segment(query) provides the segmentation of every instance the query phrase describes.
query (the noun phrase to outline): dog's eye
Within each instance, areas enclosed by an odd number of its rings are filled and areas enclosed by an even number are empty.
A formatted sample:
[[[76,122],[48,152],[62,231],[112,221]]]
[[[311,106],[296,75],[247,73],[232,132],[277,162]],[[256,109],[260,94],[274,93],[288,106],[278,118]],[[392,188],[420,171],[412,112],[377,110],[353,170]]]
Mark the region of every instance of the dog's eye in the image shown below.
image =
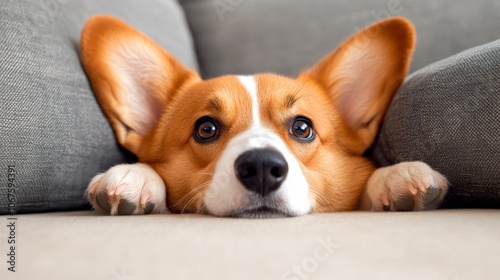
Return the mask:
[[[299,140],[304,141],[311,141],[314,139],[315,133],[310,120],[304,117],[297,117],[293,122],[291,127],[290,129],[290,133],[291,135]]]
[[[195,124],[194,135],[195,140],[196,140],[201,143],[207,142],[213,140],[215,140],[218,136],[218,129],[216,123],[212,118],[208,117],[203,117],[199,119],[198,119]]]

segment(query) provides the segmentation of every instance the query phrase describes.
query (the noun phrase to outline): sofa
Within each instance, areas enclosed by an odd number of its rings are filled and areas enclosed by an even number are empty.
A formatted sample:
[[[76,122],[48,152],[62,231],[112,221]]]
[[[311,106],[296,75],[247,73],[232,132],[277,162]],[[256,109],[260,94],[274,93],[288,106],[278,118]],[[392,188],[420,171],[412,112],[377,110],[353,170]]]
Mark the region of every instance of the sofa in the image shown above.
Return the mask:
[[[338,0],[150,0],[146,1],[122,0],[3,0],[0,4],[0,216],[0,253],[4,259],[0,268],[0,279],[395,279],[497,279],[500,274],[498,263],[500,248],[500,50],[500,2],[493,0],[468,1],[464,0],[362,0],[358,1]],[[367,154],[381,166],[412,160],[423,160],[450,179],[451,187],[440,210],[420,212],[358,212],[315,214],[293,218],[260,220],[221,218],[199,215],[104,216],[93,213],[83,195],[92,176],[116,164],[136,161],[134,156],[117,145],[110,127],[95,99],[79,60],[79,36],[86,19],[94,14],[111,14],[126,21],[152,38],[186,65],[208,79],[225,74],[248,74],[270,72],[293,76],[312,65],[354,32],[375,21],[391,16],[405,16],[414,23],[417,31],[417,46],[409,75],[392,102],[376,142]]]

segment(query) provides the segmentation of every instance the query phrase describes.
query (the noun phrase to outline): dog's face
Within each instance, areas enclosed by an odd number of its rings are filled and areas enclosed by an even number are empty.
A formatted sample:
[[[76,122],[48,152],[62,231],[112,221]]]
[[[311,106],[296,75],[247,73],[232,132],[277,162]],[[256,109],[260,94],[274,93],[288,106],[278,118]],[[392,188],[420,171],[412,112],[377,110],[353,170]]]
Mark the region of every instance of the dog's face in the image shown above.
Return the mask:
[[[206,81],[196,81],[179,93],[179,98],[166,107],[166,112],[154,134],[141,154],[141,160],[151,163],[167,184],[169,204],[179,211],[205,209],[212,214],[240,216],[265,214],[270,215],[302,215],[311,211],[352,209],[355,205],[365,179],[371,171],[371,165],[365,159],[351,154],[344,147],[343,139],[347,139],[339,115],[332,102],[320,86],[306,79],[292,79],[275,75],[267,74],[254,76],[228,76]],[[335,199],[325,199],[326,194]]]
[[[397,18],[384,21],[370,27],[351,38],[310,70],[293,79],[271,74],[247,76],[225,76],[204,81],[195,73],[183,67],[180,63],[149,39],[121,21],[108,17],[98,16],[89,21],[82,34],[82,60],[94,90],[104,112],[110,121],[120,144],[136,154],[141,162],[151,165],[162,176],[167,188],[168,207],[174,212],[208,212],[213,215],[246,217],[293,216],[314,212],[350,210],[356,207],[363,188],[374,167],[362,155],[372,144],[390,100],[406,75],[414,43],[413,29],[407,21]]]

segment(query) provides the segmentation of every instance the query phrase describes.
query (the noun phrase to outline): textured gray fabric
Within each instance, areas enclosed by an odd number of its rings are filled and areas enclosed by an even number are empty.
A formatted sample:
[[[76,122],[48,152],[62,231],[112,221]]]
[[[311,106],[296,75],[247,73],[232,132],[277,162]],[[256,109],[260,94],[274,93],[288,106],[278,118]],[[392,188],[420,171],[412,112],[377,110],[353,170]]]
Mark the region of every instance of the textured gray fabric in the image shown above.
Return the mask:
[[[448,177],[452,185],[442,207],[485,207],[500,208],[500,40],[474,48],[420,70],[409,77],[398,93],[390,106],[373,153],[374,156],[381,165],[389,165],[397,162],[419,160],[427,163]]]
[[[249,74],[268,71],[293,76],[308,67],[333,50],[338,44],[361,28],[379,19],[389,16],[406,16],[416,25],[418,41],[411,72],[459,52],[500,38],[500,0],[445,0],[441,1],[429,0],[365,0],[361,1],[341,0],[220,0],[213,1],[197,0],[182,0],[196,46],[199,62],[204,75],[210,77],[226,74]]]
[[[84,190],[93,175],[103,171],[112,165],[126,160],[124,153],[117,145],[109,125],[98,106],[79,61],[78,48],[80,32],[86,19],[91,15],[97,13],[113,14],[126,20],[153,38],[188,66],[197,68],[189,31],[182,12],[177,2],[161,0],[141,2],[133,0],[48,0],[44,1],[2,0],[0,4],[0,214],[8,213],[8,165],[14,165],[15,178],[16,194],[15,210],[19,213],[41,211],[78,209],[87,205],[83,197]]]

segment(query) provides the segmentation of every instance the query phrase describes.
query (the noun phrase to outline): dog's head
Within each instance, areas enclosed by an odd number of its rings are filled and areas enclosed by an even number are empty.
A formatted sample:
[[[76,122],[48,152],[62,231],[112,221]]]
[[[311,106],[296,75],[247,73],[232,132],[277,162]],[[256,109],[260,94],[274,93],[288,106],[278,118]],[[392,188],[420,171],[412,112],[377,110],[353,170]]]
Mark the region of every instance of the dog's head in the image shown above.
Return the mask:
[[[248,76],[224,76],[203,81],[197,73],[186,68],[153,41],[118,19],[106,16],[96,16],[89,20],[82,33],[81,46],[82,61],[100,105],[111,124],[119,143],[137,155],[140,161],[150,165],[162,176],[167,188],[168,207],[174,212],[207,212],[214,215],[243,217],[294,216],[314,212],[350,210],[356,207],[364,186],[375,167],[361,155],[372,145],[389,103],[406,75],[414,45],[414,30],[409,22],[401,18],[392,18],[377,23],[357,33],[311,69],[304,72],[295,79],[271,74]]]

